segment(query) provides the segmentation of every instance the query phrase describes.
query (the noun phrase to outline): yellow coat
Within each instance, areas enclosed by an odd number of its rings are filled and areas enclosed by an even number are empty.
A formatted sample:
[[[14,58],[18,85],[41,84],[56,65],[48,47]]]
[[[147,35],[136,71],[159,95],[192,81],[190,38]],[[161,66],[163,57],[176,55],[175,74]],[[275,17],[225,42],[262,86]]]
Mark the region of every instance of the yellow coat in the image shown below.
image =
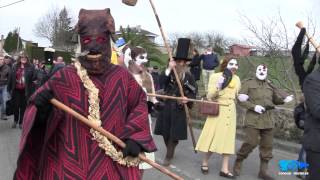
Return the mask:
[[[111,63],[115,65],[116,65],[120,64],[118,63],[118,59],[116,51],[112,50],[111,59]]]
[[[236,105],[235,107],[236,98],[241,87],[241,83],[239,78],[237,75],[233,75],[232,79],[228,86],[224,89],[220,91],[217,90],[216,85],[218,80],[222,73],[211,74],[209,81],[207,99],[216,99],[220,102],[229,105],[227,106],[219,106],[219,115],[215,117],[208,116],[196,146],[196,150],[204,152],[215,152],[221,154],[235,154],[235,145],[236,123]]]

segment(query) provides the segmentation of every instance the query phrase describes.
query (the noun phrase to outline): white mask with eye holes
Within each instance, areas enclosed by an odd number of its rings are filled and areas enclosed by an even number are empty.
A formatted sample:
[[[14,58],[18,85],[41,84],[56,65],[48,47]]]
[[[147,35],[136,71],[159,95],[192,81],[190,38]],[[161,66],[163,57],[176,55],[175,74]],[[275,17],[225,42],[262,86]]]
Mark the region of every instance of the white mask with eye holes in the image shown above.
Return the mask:
[[[227,65],[227,69],[232,70],[233,69],[238,70],[238,64],[236,59],[231,59],[228,63]]]
[[[132,60],[131,53],[131,49],[129,48],[127,48],[124,53],[124,63],[127,68],[129,65],[129,61]]]
[[[260,80],[262,81],[266,79],[267,77],[268,70],[267,66],[262,64],[263,65],[259,65],[256,70],[256,77]]]
[[[143,53],[145,54],[140,54],[135,58],[136,64],[140,66],[140,65],[148,62],[147,55],[147,53]]]

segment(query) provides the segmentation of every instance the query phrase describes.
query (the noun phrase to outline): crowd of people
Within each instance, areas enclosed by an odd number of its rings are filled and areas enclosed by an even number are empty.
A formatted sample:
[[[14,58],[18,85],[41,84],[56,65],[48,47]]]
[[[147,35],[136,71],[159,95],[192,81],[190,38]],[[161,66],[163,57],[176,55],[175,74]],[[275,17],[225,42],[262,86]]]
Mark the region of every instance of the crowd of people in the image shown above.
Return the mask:
[[[28,55],[22,51],[19,55],[16,60],[7,55],[0,55],[0,87],[1,119],[6,121],[8,115],[14,115],[14,121],[11,127],[16,129],[17,125],[21,130],[23,121],[23,117],[27,104],[28,98],[47,80],[53,75],[55,71],[64,66],[64,62],[62,57],[60,56],[54,61],[54,65],[50,69],[45,65],[46,63],[44,60],[40,61],[37,59],[29,60]]]
[[[259,146],[260,167],[258,177],[265,180],[275,179],[267,172],[269,162],[272,158],[274,123],[270,117],[271,110],[277,105],[292,102],[293,95],[282,95],[268,80],[268,67],[264,64],[257,65],[255,77],[241,81],[237,74],[239,67],[237,58],[226,55],[220,62],[217,55],[209,46],[202,55],[195,49],[190,48],[192,41],[187,38],[179,38],[173,59],[161,73],[159,67],[147,68],[147,50],[140,46],[132,47],[122,39],[118,40],[113,48],[110,42],[114,30],[114,21],[109,9],[101,10],[88,10],[80,9],[79,20],[76,28],[80,37],[81,52],[72,65],[65,65],[62,57],[57,57],[52,68],[48,71],[45,61],[33,60],[32,64],[25,53],[21,53],[15,62],[8,57],[0,56],[0,90],[1,118],[6,119],[6,102],[10,100],[14,117],[12,128],[19,126],[23,131],[20,144],[20,151],[14,179],[60,179],[71,176],[76,179],[142,179],[143,171],[152,167],[145,163],[139,164],[137,160],[138,153],[144,153],[150,159],[155,160],[156,145],[152,138],[153,134],[162,136],[166,151],[163,161],[164,166],[170,165],[175,155],[175,150],[181,140],[187,140],[187,117],[186,110],[192,108],[194,104],[188,99],[196,99],[198,92],[197,82],[202,75],[207,100],[220,103],[218,115],[208,115],[194,150],[203,152],[203,158],[198,170],[205,175],[209,173],[209,161],[212,154],[216,153],[222,155],[222,164],[219,175],[232,180],[241,174],[242,163],[255,148]],[[299,105],[307,109],[302,117],[299,112],[296,119],[305,119],[305,142],[303,146],[307,153],[307,162],[310,163],[309,180],[319,179],[318,163],[319,155],[319,120],[319,71],[317,70],[306,78],[304,85],[305,102]],[[90,121],[107,130],[124,141],[125,145],[123,149],[109,141],[107,137],[77,121],[75,117],[53,106],[50,101],[53,97],[87,117]],[[247,109],[245,124],[245,138],[240,148],[236,152],[236,103]],[[182,98],[178,100],[158,98],[146,94],[157,94]],[[236,154],[236,159],[231,170],[229,164],[229,157]],[[151,125],[151,115],[156,112],[155,129]]]

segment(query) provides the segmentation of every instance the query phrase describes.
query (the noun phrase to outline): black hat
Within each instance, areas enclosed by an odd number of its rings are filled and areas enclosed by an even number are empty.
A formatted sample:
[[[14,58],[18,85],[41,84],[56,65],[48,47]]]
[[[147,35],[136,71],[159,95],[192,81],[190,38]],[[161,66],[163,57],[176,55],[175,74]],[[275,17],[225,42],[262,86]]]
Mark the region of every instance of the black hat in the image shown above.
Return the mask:
[[[182,60],[191,61],[192,57],[192,50],[191,43],[191,39],[185,38],[179,38],[178,40],[178,44],[175,50],[175,53],[174,60]]]

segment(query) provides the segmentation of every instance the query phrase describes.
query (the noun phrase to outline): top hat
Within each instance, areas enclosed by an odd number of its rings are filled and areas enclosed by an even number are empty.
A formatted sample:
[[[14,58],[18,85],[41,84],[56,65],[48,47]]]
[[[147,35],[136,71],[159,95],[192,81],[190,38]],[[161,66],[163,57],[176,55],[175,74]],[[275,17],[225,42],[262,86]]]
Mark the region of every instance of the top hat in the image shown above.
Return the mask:
[[[174,60],[182,60],[191,61],[192,59],[192,50],[191,39],[187,38],[179,38],[178,40],[178,44],[175,50],[175,53]]]

